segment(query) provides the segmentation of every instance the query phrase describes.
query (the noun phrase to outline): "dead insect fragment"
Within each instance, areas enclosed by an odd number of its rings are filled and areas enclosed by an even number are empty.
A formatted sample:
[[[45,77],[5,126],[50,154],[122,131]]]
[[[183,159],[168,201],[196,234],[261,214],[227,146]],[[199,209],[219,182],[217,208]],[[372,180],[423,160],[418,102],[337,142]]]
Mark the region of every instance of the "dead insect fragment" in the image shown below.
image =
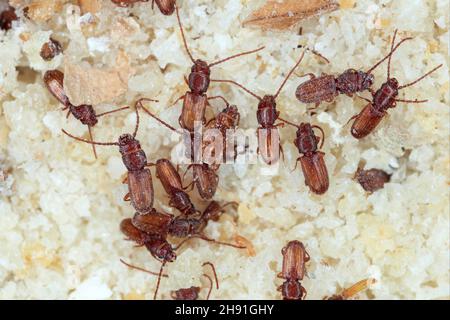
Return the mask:
[[[56,40],[50,38],[48,42],[44,43],[44,44],[41,49],[40,54],[40,55],[45,61],[49,61],[53,59],[53,58],[61,53],[62,53],[62,47],[60,43]]]
[[[363,170],[362,168],[358,168],[355,174],[355,178],[365,191],[371,192],[371,193],[383,188],[385,183],[388,183],[390,180],[390,175],[383,171],[384,170],[376,169]]]

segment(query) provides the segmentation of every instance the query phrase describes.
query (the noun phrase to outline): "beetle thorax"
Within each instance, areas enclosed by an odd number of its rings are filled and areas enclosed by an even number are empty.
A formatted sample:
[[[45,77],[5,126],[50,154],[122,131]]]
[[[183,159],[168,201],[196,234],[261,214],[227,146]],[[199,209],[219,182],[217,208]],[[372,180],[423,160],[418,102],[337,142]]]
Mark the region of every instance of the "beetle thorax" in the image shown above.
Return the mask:
[[[220,129],[230,129],[236,126],[237,126],[237,122],[239,114],[236,106],[232,105],[234,106],[229,106],[227,107],[221,112],[217,115],[216,123],[216,127]]]
[[[210,68],[206,62],[202,60],[196,60],[193,66],[192,66],[188,81],[190,90],[194,93],[199,94],[204,94],[208,89],[210,81]]]
[[[301,300],[302,298],[302,287],[299,281],[289,280],[285,281],[282,285],[282,294],[284,298],[284,299],[293,300]]]
[[[294,143],[297,147],[299,151],[299,153],[305,154],[309,154],[317,151],[318,147],[317,146],[317,137],[316,137],[310,124],[308,123],[301,123],[299,128],[297,131],[296,136],[297,134],[295,141],[294,139]]]
[[[193,214],[196,212],[195,208],[190,199],[188,194],[185,192],[181,190],[173,190],[171,198],[171,203],[179,210],[184,214]]]
[[[82,105],[78,106],[70,106],[70,110],[74,117],[79,120],[82,124],[90,126],[94,126],[98,121],[94,110],[92,106],[90,105]]]
[[[380,89],[375,93],[373,101],[374,108],[379,111],[382,112],[390,108],[395,107],[395,100],[398,95],[398,89],[399,85],[398,81],[394,78],[390,78],[387,82],[383,83]]]
[[[174,219],[170,227],[170,233],[174,236],[178,237],[183,238],[195,233],[199,228],[201,224],[199,220],[198,219],[184,218],[177,218],[175,219]]]
[[[258,123],[263,127],[267,128],[268,127],[272,127],[277,119],[279,113],[277,112],[276,105],[275,97],[270,95],[267,95],[263,97],[263,98],[259,103],[258,105],[257,116]]]
[[[130,171],[136,171],[141,170],[146,166],[147,162],[146,156],[140,145],[139,141],[135,139],[132,135],[128,134],[124,134],[119,137],[119,150],[122,155],[122,159],[126,167]]]
[[[169,262],[173,262],[176,258],[176,255],[171,246],[167,241],[163,240],[155,240],[157,241],[152,241],[145,244],[148,250],[155,256],[161,260]]]
[[[353,69],[349,69],[336,78],[336,84],[337,90],[341,93],[347,94],[351,94],[362,91],[366,90],[372,86],[374,79],[373,75],[367,73],[363,71]]]

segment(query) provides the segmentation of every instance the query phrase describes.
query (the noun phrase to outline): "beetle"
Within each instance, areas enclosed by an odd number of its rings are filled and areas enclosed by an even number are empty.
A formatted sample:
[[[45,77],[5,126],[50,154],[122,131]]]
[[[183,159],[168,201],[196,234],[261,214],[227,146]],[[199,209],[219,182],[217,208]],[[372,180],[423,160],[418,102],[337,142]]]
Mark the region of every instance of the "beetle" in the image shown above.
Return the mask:
[[[160,180],[163,187],[170,198],[170,202],[169,205],[177,209],[184,215],[192,215],[198,212],[198,211],[195,207],[191,201],[190,197],[183,189],[181,178],[177,170],[171,162],[167,159],[158,159],[155,165],[156,167],[156,177]]]
[[[158,233],[150,234],[145,233],[133,225],[132,219],[128,218],[123,220],[120,225],[120,230],[124,233],[128,240],[136,242],[138,246],[145,246],[151,255],[157,260],[161,262],[160,270],[158,274],[158,278],[153,298],[156,299],[158,290],[159,289],[161,277],[163,276],[163,270],[166,263],[175,261],[177,256],[175,252],[178,248],[173,248],[164,236]],[[136,267],[129,265],[128,266],[141,270],[141,268]]]
[[[390,52],[367,71],[351,69],[347,69],[341,74],[337,76],[327,74],[323,74],[318,77],[311,73],[304,75],[311,78],[298,86],[295,93],[296,97],[300,102],[308,104],[310,103],[314,103],[316,109],[322,101],[331,102],[340,94],[345,94],[351,98],[356,93],[368,90],[372,87],[374,80],[374,75],[371,73],[394,53],[402,43],[413,38],[406,38],[394,47],[392,47]]]
[[[306,268],[305,264],[311,259],[302,242],[295,240],[289,242],[282,250],[283,261],[282,272],[278,273],[278,277],[286,280],[277,290],[281,291],[282,295],[285,300],[302,300],[306,297],[307,293],[306,289],[300,283],[306,273]]]
[[[120,225],[120,230],[126,235],[127,239],[133,241],[139,246],[145,246],[146,248],[155,259],[161,262],[161,266],[154,294],[154,299],[156,299],[158,290],[160,285],[161,276],[166,263],[175,261],[177,256],[176,251],[189,240],[196,238],[222,245],[228,246],[240,249],[245,249],[246,247],[211,239],[198,232],[196,227],[202,220],[197,219],[187,218],[182,216],[178,217],[169,214],[158,212],[155,208],[145,214],[136,213],[132,219],[128,218],[123,220]],[[185,238],[175,248],[166,240],[169,234],[176,237]]]
[[[189,288],[183,288],[173,291],[172,290],[170,294],[173,300],[196,300],[199,298],[199,294],[201,289],[200,287],[192,286]],[[210,265],[214,274],[215,279],[216,283],[216,288],[219,289],[219,284],[217,276],[214,265],[210,262],[206,262],[202,264],[202,266],[209,265]],[[213,287],[213,282],[211,278],[211,277],[206,274],[201,274],[206,278],[207,278],[210,284],[210,287],[207,295],[206,300],[209,300]]]
[[[206,93],[209,87],[211,81],[210,76],[212,67],[235,58],[245,55],[252,54],[264,49],[264,47],[234,55],[209,64],[203,60],[199,59],[194,59],[188,47],[180,17],[178,7],[175,6],[179,26],[185,49],[189,57],[193,64],[188,79],[185,79],[189,87],[190,91],[187,92],[176,101],[183,100],[183,105],[179,121],[180,126],[190,132],[194,131],[196,123],[205,123],[205,111],[208,104],[208,100],[217,99],[223,99],[228,106],[228,104],[225,99],[221,96],[207,97]]]
[[[188,170],[192,168],[193,170],[193,181],[191,185],[195,184],[200,196],[205,200],[210,200],[214,195],[217,189],[219,178],[216,173],[217,167],[212,167],[205,163],[197,164],[195,163],[188,166]],[[178,133],[177,129],[176,129],[164,121],[159,118],[146,108],[142,105],[142,101],[146,101],[146,98],[141,98],[136,103],[136,108],[142,108],[146,113],[171,130]],[[194,148],[195,139],[189,138],[190,143],[186,146],[191,150],[195,149]]]
[[[278,90],[274,95],[267,95],[261,97],[251,91],[241,84],[231,80],[213,80],[211,81],[229,83],[235,85],[254,97],[259,100],[258,106],[256,114],[259,125],[260,125],[257,130],[258,144],[258,152],[262,157],[265,163],[270,165],[276,163],[282,150],[280,143],[280,137],[277,128],[279,126],[283,126],[283,123],[275,124],[275,123],[279,118],[279,111],[277,111],[276,99],[292,74],[301,62],[305,54],[306,50],[302,52],[302,53],[299,59],[287,75]]]
[[[325,153],[318,151],[324,145],[325,135],[323,129],[316,125],[312,125],[309,123],[301,123],[297,125],[282,118],[282,121],[297,128],[296,137],[293,144],[298,148],[299,153],[304,154],[296,160],[296,167],[299,160],[300,161],[305,180],[305,184],[309,187],[311,191],[319,195],[323,194],[328,190],[329,184],[329,178],[327,168],[324,159]],[[322,139],[316,136],[313,129],[317,129],[321,131],[322,135]],[[320,148],[317,145],[321,141]]]
[[[116,112],[128,109],[130,108],[128,106],[102,113],[97,114],[91,105],[87,105],[73,106],[64,90],[63,84],[64,80],[64,74],[58,70],[48,70],[44,75],[43,80],[48,90],[60,103],[64,105],[63,111],[68,110],[66,117],[67,119],[71,114],[84,125],[88,127],[89,136],[91,141],[93,141],[92,127],[98,123],[98,118]],[[97,159],[97,155],[95,147],[95,144],[92,144],[93,152],[96,159]]]
[[[387,80],[376,92],[372,92],[372,100],[364,98],[368,103],[360,113],[352,117],[349,121],[354,120],[351,129],[352,136],[357,139],[362,139],[372,132],[386,115],[389,108],[395,108],[397,103],[397,102],[414,103],[423,103],[429,100],[415,100],[397,99],[400,90],[412,86],[442,67],[442,63],[412,82],[404,85],[399,85],[398,79],[390,77],[391,56],[390,54],[388,62],[387,75]],[[392,40],[391,48],[394,48],[395,39],[398,31],[396,31]]]
[[[124,164],[127,169],[127,176],[124,181],[128,184],[129,191],[124,198],[125,201],[131,200],[131,203],[136,210],[141,213],[145,213],[151,211],[153,208],[154,194],[151,171],[145,167],[153,165],[147,162],[147,158],[145,153],[142,149],[139,141],[135,138],[139,127],[139,116],[138,109],[135,109],[136,115],[136,125],[133,134],[123,134],[119,137],[118,142],[99,142],[87,140],[73,135],[62,129],[62,132],[73,139],[86,143],[105,146],[118,146]]]

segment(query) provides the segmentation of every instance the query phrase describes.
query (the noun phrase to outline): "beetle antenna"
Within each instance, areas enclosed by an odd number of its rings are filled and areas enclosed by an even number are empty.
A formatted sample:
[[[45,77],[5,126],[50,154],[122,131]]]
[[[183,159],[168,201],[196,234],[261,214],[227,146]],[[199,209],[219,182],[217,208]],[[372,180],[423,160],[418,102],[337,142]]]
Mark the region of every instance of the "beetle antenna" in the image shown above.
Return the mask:
[[[443,66],[443,64],[440,64],[440,65],[436,67],[419,78],[410,83],[403,85],[398,88],[398,90],[411,86],[417,83],[425,78]]]
[[[208,279],[210,283],[210,287],[207,295],[206,300],[209,300],[211,292],[212,292],[213,286],[213,282],[211,278],[212,277],[207,276],[209,275],[203,274],[202,275]]]
[[[153,300],[156,300],[158,291],[159,289],[161,278],[165,264],[166,264],[166,261],[163,261],[161,265],[160,271],[158,277],[156,288],[154,294]]]
[[[261,97],[251,91],[241,84],[235,81],[231,80],[216,80],[212,79],[209,81],[214,82],[230,83],[233,84],[237,86],[243,90],[257,99],[261,101],[262,99]]]
[[[92,143],[93,140],[92,127],[88,125],[89,136]],[[96,151],[95,144],[92,144],[93,151],[95,159],[97,159],[97,155]]]
[[[195,64],[195,61],[188,47],[184,32],[180,17],[179,12],[178,6],[176,4],[175,6],[177,18],[179,25],[183,41],[184,45],[189,57],[190,57],[191,61]]]
[[[301,62],[302,61],[306,51],[305,49],[301,55],[299,59],[292,69],[290,71],[286,77],[285,78],[278,90],[274,96],[275,100],[279,94],[289,78]]]
[[[244,52],[234,55],[231,56],[209,64],[209,67],[211,67],[222,63],[230,60],[241,56],[250,54],[255,53],[264,49],[265,47],[266,46],[261,46],[263,47],[249,51]]]
[[[219,287],[219,283],[217,275],[214,264],[210,262],[206,262],[202,264],[202,266],[209,265],[211,268],[213,272],[215,278],[216,284],[216,288],[218,291]]]
[[[288,124],[297,128],[299,128],[299,126],[295,124],[294,123],[284,119],[280,117],[278,117],[278,121],[279,120]]]
[[[90,144],[101,145],[105,146],[116,145],[120,145],[116,142],[100,142],[92,141],[75,136],[69,133],[63,129],[61,129],[62,132],[68,136],[76,140]]]
[[[135,266],[130,264],[126,262],[122,259],[119,261],[130,268],[138,270],[152,275],[158,276],[160,274],[157,272],[153,272],[140,267]],[[168,277],[168,275],[163,274],[162,277]]]

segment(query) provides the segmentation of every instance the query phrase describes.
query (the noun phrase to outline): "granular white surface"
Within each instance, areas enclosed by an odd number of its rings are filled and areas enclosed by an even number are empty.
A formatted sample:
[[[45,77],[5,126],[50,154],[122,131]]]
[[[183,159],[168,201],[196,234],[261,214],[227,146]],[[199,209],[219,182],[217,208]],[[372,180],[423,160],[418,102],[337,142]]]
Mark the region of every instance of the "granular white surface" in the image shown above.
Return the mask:
[[[339,74],[348,68],[367,69],[388,52],[393,31],[398,28],[400,37],[413,36],[414,40],[406,42],[393,56],[392,72],[402,84],[411,81],[438,64],[444,64],[443,68],[418,84],[401,92],[401,97],[430,100],[420,105],[399,103],[373,135],[360,141],[350,136],[347,120],[364,107],[364,100],[339,95],[333,103],[322,104],[312,122],[324,128],[327,137],[323,150],[330,175],[330,188],[324,196],[317,196],[309,192],[300,169],[291,172],[298,154],[293,144],[295,130],[288,127],[281,130],[286,163],[273,170],[264,165],[223,165],[220,169],[220,185],[215,200],[240,202],[237,213],[232,211],[207,227],[207,235],[231,242],[237,234],[253,242],[256,255],[250,258],[247,252],[194,240],[180,252],[176,262],[167,265],[168,279],[162,279],[159,298],[169,298],[170,290],[201,284],[202,262],[213,261],[220,279],[220,290],[212,292],[212,299],[279,299],[276,288],[283,282],[275,276],[281,269],[281,249],[290,239],[303,241],[312,259],[307,265],[308,277],[301,282],[308,292],[307,299],[322,299],[364,278],[373,277],[378,281],[367,291],[359,295],[359,299],[436,299],[449,297],[449,63],[449,0],[421,1],[415,0],[341,1],[342,8],[332,13],[302,22],[303,32],[300,36],[297,31],[273,32],[241,27],[241,22],[264,1],[228,0],[206,1],[183,0],[181,4],[181,14],[193,56],[210,61],[264,45],[266,50],[213,68],[211,78],[232,79],[244,84],[260,95],[274,93],[285,75],[301,54],[300,44],[314,48],[332,61],[327,65],[308,52],[296,73]],[[176,127],[181,105],[168,107],[187,90],[182,76],[188,75],[191,64],[183,48],[175,16],[167,17],[151,9],[151,3],[136,5],[131,9],[120,9],[105,0],[100,13],[81,16],[78,7],[65,1],[62,11],[43,24],[22,19],[10,32],[0,34],[0,299],[151,299],[157,278],[128,268],[119,262],[119,258],[154,271],[161,265],[143,248],[135,248],[119,231],[120,220],[135,214],[130,204],[122,200],[127,188],[121,182],[125,171],[117,147],[97,148],[99,159],[94,161],[90,146],[66,138],[59,129],[64,128],[76,135],[86,135],[88,130],[72,117],[67,120],[60,104],[47,92],[41,79],[45,71],[56,68],[64,71],[64,61],[75,63],[87,61],[94,67],[114,68],[118,50],[125,52],[135,73],[129,80],[127,93],[106,104],[94,106],[98,112],[133,103],[140,96],[160,99],[150,108]],[[150,162],[169,157],[175,144],[167,130],[143,114],[138,136]],[[222,94],[241,110],[241,128],[256,128],[256,100],[237,89],[212,83],[208,95]],[[100,120],[94,131],[97,141],[114,141],[122,133],[131,131],[135,121],[134,113],[125,111]],[[295,87],[306,79],[292,76],[278,99],[280,115],[297,122],[309,120],[305,106],[294,98]],[[374,194],[367,194],[352,178],[360,161],[367,168],[380,168],[392,174],[391,182]],[[49,62],[40,59],[39,50],[51,35],[61,41],[66,51]],[[169,211],[168,200],[158,180],[154,178],[156,207]],[[375,89],[385,81],[387,67],[385,63],[375,71]],[[223,107],[219,100],[213,103],[215,113]],[[202,209],[206,204],[194,196],[197,205]],[[239,217],[235,224],[233,214]]]

